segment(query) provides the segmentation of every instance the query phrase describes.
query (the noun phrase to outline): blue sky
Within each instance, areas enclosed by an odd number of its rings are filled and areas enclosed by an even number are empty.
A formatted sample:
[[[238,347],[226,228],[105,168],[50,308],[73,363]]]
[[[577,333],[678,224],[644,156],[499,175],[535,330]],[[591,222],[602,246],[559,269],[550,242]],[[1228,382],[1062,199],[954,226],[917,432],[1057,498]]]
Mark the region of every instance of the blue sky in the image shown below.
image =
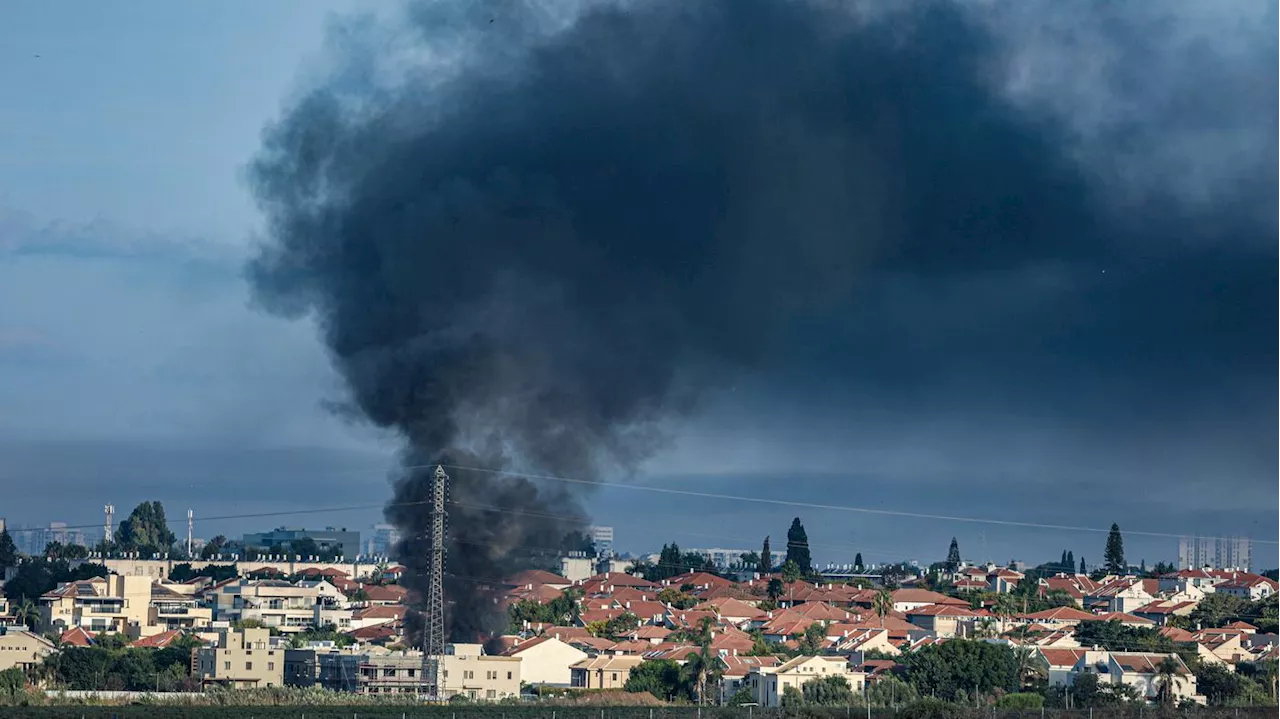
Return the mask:
[[[243,180],[243,167],[259,147],[261,132],[328,63],[324,30],[334,15],[373,6],[353,0],[182,3],[138,0],[129,3],[37,2],[9,4],[0,14],[0,200],[0,481],[17,491],[0,511],[11,523],[97,522],[101,505],[163,499],[175,518],[194,505],[199,516],[383,501],[396,441],[330,414],[322,404],[343,392],[309,321],[287,322],[252,307],[241,270],[262,224]],[[788,393],[748,377],[674,432],[678,439],[635,480],[786,499],[945,512],[960,504],[973,517],[1016,512],[1048,522],[1106,526],[1119,514],[1148,531],[1248,532],[1275,540],[1276,485],[1240,456],[1269,452],[1206,420],[1172,418],[1161,436],[1109,437],[1106,428],[1069,426],[1046,408],[1041,416],[939,412],[903,421],[911,406],[872,406],[874,397],[832,398],[824,387]],[[1102,539],[930,523],[904,528],[902,521],[812,511],[807,521],[824,560],[858,550],[871,557],[937,559],[953,534],[996,559],[1043,559],[1069,547],[1079,556],[1101,555]],[[672,508],[609,489],[589,501],[602,522],[619,526],[619,547],[649,551],[665,541],[722,546],[737,536],[783,535],[792,510],[725,503]],[[1133,538],[1138,557],[1173,558],[1174,540]],[[1058,493],[1093,492],[1116,503],[1108,510],[1086,502],[1056,508]],[[368,526],[377,511],[337,513],[323,523]],[[224,523],[201,533],[251,531],[280,519]],[[716,516],[716,538],[689,528],[704,516]],[[1151,477],[1171,478],[1175,492],[1150,491]],[[1169,454],[1169,444],[1199,443],[1193,454]],[[1256,550],[1269,567],[1277,562],[1273,545]],[[1235,145],[1224,140],[1216,157],[1233,156]],[[1103,123],[1083,118],[1081,137]],[[1193,176],[1200,180],[1222,169],[1216,164]]]

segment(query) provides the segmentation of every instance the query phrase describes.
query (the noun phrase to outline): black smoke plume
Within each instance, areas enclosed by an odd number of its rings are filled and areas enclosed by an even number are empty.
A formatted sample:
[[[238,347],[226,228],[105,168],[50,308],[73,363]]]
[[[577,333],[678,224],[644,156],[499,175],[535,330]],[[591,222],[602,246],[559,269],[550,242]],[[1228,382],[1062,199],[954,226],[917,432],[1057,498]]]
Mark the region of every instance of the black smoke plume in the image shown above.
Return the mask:
[[[1010,104],[993,79],[1008,57],[982,24],[948,2],[910,2],[907,10],[867,16],[842,3],[750,0],[654,0],[593,6],[571,17],[553,17],[514,3],[411,4],[405,32],[393,43],[351,25],[333,80],[306,95],[270,130],[251,174],[270,237],[249,269],[258,298],[273,312],[314,315],[358,414],[405,437],[405,465],[447,464],[588,478],[624,473],[661,444],[665,421],[692,408],[707,386],[732,380],[734,369],[767,367],[778,345],[801,329],[829,327],[857,305],[864,275],[941,279],[1008,272],[1042,263],[1089,261],[1115,249],[1099,190],[1070,151],[1072,134],[1049,114]],[[532,552],[555,547],[583,514],[570,485],[453,469],[448,554],[449,633],[456,639],[476,637],[502,626],[486,583],[528,564]],[[398,482],[387,516],[406,532],[405,562],[420,585],[426,520],[427,471],[408,470]]]

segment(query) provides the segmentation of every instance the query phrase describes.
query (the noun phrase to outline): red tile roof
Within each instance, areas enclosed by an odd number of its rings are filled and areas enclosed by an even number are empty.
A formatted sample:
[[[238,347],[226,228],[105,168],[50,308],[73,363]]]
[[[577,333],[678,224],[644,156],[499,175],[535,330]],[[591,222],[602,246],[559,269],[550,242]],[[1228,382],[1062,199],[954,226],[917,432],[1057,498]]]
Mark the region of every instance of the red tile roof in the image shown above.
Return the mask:
[[[1021,615],[1021,619],[1040,622],[1047,621],[1055,621],[1059,622],[1070,621],[1088,621],[1097,619],[1095,615],[1073,607],[1057,607],[1052,609]]]
[[[399,602],[404,600],[408,593],[407,589],[399,585],[371,585],[364,585],[363,588],[370,601],[387,602]]]
[[[60,638],[60,643],[64,645],[87,647],[95,643],[94,637],[87,631],[81,627],[73,627],[62,634]]]
[[[359,628],[345,633],[360,643],[382,644],[398,637],[398,633],[388,624],[380,624],[375,626]]]
[[[894,604],[903,603],[947,604],[968,607],[969,603],[963,600],[938,593],[930,590],[914,588],[894,590],[891,594]]]
[[[564,577],[544,570],[531,569],[519,572],[506,579],[506,583],[517,586],[526,586],[531,585],[536,586],[550,584],[554,585],[567,586],[572,583]]]
[[[1118,621],[1125,624],[1151,625],[1155,623],[1150,620],[1130,614],[1121,612],[1110,612],[1096,615],[1093,620],[1100,621]]]
[[[1040,655],[1044,657],[1052,668],[1071,667],[1075,665],[1085,653],[1086,649],[1060,648],[1040,648],[1038,651]]]
[[[182,630],[168,630],[160,633],[133,641],[129,646],[140,648],[162,648],[167,646],[174,640],[183,635]]]

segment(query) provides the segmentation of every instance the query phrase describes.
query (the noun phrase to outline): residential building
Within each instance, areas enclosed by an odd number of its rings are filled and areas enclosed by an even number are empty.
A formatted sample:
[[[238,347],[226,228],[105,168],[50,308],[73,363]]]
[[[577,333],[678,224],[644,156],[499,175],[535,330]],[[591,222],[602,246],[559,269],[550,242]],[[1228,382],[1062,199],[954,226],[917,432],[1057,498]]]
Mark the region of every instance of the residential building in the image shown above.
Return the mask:
[[[631,671],[645,660],[643,656],[631,655],[602,654],[579,661],[570,667],[572,687],[586,689],[622,689],[630,675]]]
[[[1215,586],[1216,592],[1242,598],[1251,601],[1256,601],[1276,594],[1278,582],[1258,575],[1247,574],[1221,583]]]
[[[1086,650],[1077,662],[1073,670],[1075,674],[1092,673],[1097,675],[1100,683],[1122,684],[1134,687],[1142,697],[1151,700],[1159,699],[1164,678],[1160,676],[1160,667],[1166,660],[1176,664],[1171,690],[1176,701],[1187,699],[1203,703],[1204,698],[1197,695],[1196,678],[1177,654],[1113,652],[1098,650]]]
[[[917,588],[905,588],[896,590],[891,593],[894,611],[904,612],[929,605],[948,605],[968,607],[969,602],[928,590]]]
[[[271,641],[270,632],[267,628],[246,628],[242,629],[225,629],[219,632],[217,646],[198,648],[194,663],[195,675],[204,686],[222,685],[232,688],[248,688],[282,686],[284,682],[285,648],[276,648]]]
[[[708,558],[719,570],[726,570],[741,563],[741,556],[746,553],[759,550],[753,550],[737,548],[693,548],[685,551],[699,554]],[[756,567],[749,568],[754,571]]]
[[[328,527],[322,530],[311,530],[300,528],[279,527],[268,532],[244,534],[242,540],[244,547],[259,547],[264,548],[278,546],[291,547],[294,542],[305,539],[313,540],[322,553],[333,553],[350,559],[360,555],[360,532]]]
[[[72,544],[87,546],[88,542],[86,536],[82,530],[68,527],[67,522],[52,522],[46,527],[23,528],[18,532],[16,528],[9,531],[19,551],[30,556],[39,556],[43,555],[48,545],[55,542],[65,545]]]
[[[381,654],[366,654],[357,665],[357,677],[356,692],[364,694],[421,694],[426,688],[422,674],[423,657],[420,652],[402,652]]]
[[[572,582],[581,582],[593,576],[596,572],[596,559],[579,552],[574,552],[560,559],[560,569],[559,574]]]
[[[1214,537],[1192,536],[1179,539],[1179,569],[1199,569],[1204,567],[1251,570],[1251,540],[1243,537]]]
[[[973,634],[976,624],[982,618],[978,613],[965,607],[946,605],[928,605],[905,612],[909,622],[929,631],[939,638],[967,637]]]
[[[756,702],[763,707],[781,707],[786,688],[791,686],[799,691],[804,683],[817,679],[823,679],[829,676],[841,676],[846,680],[854,693],[861,693],[865,685],[866,675],[853,667],[844,656],[800,656],[775,667],[753,667],[750,671],[745,686],[749,687]]]
[[[31,669],[42,664],[45,658],[56,651],[53,643],[41,636],[26,630],[7,626],[0,626],[0,671],[16,667],[24,671]]]
[[[593,542],[596,554],[599,557],[607,558],[613,556],[614,552],[614,528],[610,526],[590,526],[587,531]]]
[[[1102,609],[1108,612],[1122,612],[1129,613],[1156,600],[1159,594],[1159,580],[1124,577],[1107,582],[1087,594],[1084,603],[1086,608],[1095,609]]]
[[[122,633],[133,639],[162,631],[164,627],[156,627],[151,620],[152,581],[149,577],[112,575],[62,584],[40,597],[41,618],[46,626],[61,631],[80,626],[94,634],[101,632]]]
[[[570,667],[588,658],[586,653],[552,636],[546,635],[521,641],[504,652],[504,656],[513,657],[520,659],[521,675],[524,682],[531,685],[570,686],[572,682],[572,673]]]
[[[301,632],[311,627],[332,624],[340,629],[350,628],[352,613],[341,594],[330,583],[305,581],[294,584],[281,580],[240,580],[222,585],[208,595],[206,600],[213,610],[213,619],[232,623],[245,620],[252,620],[285,633]]]
[[[1078,648],[1039,647],[1035,647],[1035,655],[1045,671],[1048,685],[1052,687],[1064,686],[1070,684],[1073,680],[1075,669],[1086,650]]]
[[[521,659],[517,657],[499,656],[484,654],[482,644],[451,644],[446,646],[446,652],[441,661],[441,691],[445,696],[464,695],[473,700],[493,700],[519,696],[521,679]]]
[[[194,594],[182,593],[162,584],[154,583],[151,587],[150,612],[148,617],[149,623],[160,631],[177,630],[190,630],[207,626],[212,622],[212,609],[201,605],[201,601]]]
[[[768,668],[777,667],[782,663],[780,658],[776,656],[750,656],[734,654],[719,656],[723,666],[721,674],[718,702],[724,704],[740,690],[749,686],[749,677],[752,669],[763,667]]]
[[[366,543],[363,553],[369,556],[380,557],[393,557],[400,539],[400,533],[393,524],[374,524],[370,530],[370,536]]]

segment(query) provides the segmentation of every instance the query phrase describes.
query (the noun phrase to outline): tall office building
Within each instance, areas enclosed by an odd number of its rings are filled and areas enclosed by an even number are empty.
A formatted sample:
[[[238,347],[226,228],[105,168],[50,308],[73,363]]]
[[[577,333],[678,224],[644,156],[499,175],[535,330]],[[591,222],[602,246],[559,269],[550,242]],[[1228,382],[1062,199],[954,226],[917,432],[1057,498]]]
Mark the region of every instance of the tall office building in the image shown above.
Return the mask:
[[[1179,543],[1179,568],[1198,568],[1207,566],[1214,568],[1234,568],[1251,570],[1251,539],[1238,537],[1206,537],[1195,536],[1180,538]]]
[[[367,542],[365,549],[365,554],[372,556],[389,557],[393,555],[400,540],[400,534],[393,524],[374,524],[371,529],[371,535]]]
[[[597,556],[605,558],[612,557],[614,553],[614,531],[613,527],[600,526],[591,526],[587,531],[593,542],[596,550]]]

